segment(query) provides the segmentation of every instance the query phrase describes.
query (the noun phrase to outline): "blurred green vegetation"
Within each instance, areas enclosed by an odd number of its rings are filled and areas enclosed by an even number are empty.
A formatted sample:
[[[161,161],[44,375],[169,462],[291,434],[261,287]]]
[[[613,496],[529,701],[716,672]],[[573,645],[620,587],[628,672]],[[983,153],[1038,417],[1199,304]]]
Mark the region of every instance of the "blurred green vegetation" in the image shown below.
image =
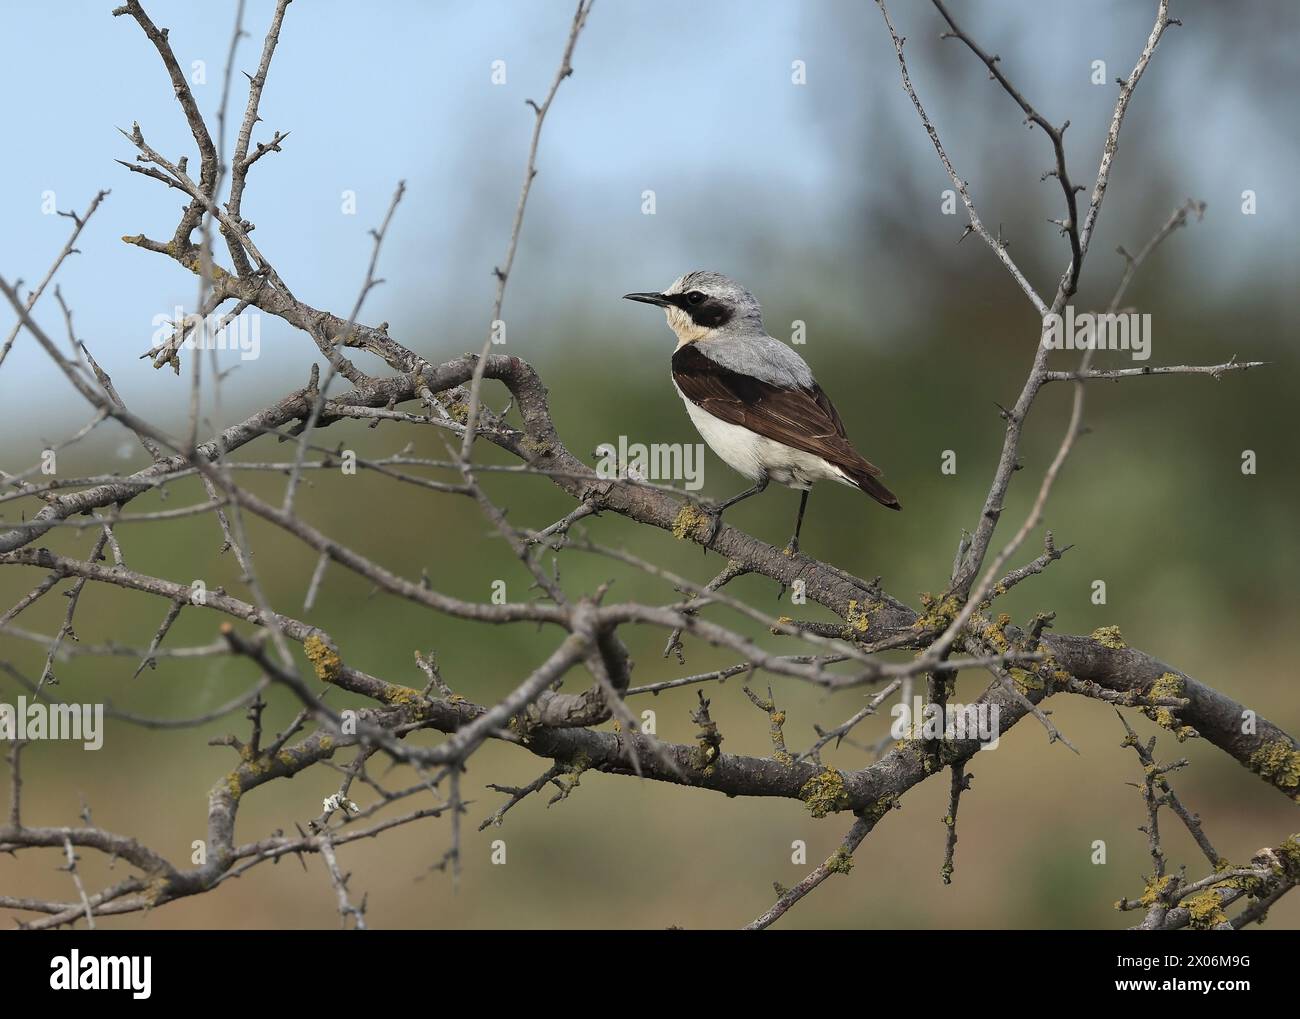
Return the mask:
[[[1294,355],[1275,294],[1236,294],[1231,302],[1202,307],[1156,266],[1131,294],[1155,318],[1154,363],[1219,363],[1234,354],[1275,363],[1243,377],[1139,379],[1089,389],[1088,425],[1050,500],[1046,521],[1068,554],[1044,575],[1016,588],[1001,603],[1019,622],[1050,609],[1062,633],[1118,624],[1127,638],[1295,732],[1300,726],[1294,676],[1297,546],[1293,408]],[[812,820],[798,802],[751,800],[590,773],[569,798],[547,809],[549,791],[514,808],[500,829],[474,830],[502,799],[485,785],[531,781],[547,764],[512,746],[488,746],[469,762],[463,872],[459,884],[430,867],[449,844],[448,820],[426,820],[340,852],[378,927],[734,926],[770,904],[773,880],[790,885],[808,869],[790,862],[792,840],[807,840],[809,866],[833,851],[849,820]],[[1059,696],[1048,705],[1082,755],[1052,745],[1031,719],[973,762],[974,787],[962,800],[954,885],[940,884],[947,781],[932,781],[912,792],[859,850],[854,869],[795,908],[783,923],[798,926],[1094,927],[1129,923],[1111,903],[1139,893],[1147,859],[1137,766],[1112,708]],[[890,515],[851,490],[820,488],[811,497],[803,548],[909,599],[943,587],[961,528],[975,523],[1003,435],[995,403],[1013,402],[1033,352],[1035,326],[1008,282],[977,290],[954,272],[933,281],[938,296],[906,331],[882,332],[849,315],[813,323],[804,350],[864,454],[882,466],[905,511]],[[25,819],[32,824],[73,824],[84,802],[98,825],[133,834],[182,863],[205,832],[206,790],[232,765],[233,752],[206,739],[248,728],[239,714],[193,731],[152,731],[114,721],[98,754],[46,743],[25,751]],[[310,523],[412,579],[425,570],[437,590],[484,601],[501,578],[511,599],[531,598],[528,579],[470,501],[332,469],[310,472],[297,504]],[[554,419],[568,447],[586,460],[601,441],[697,442],[666,374],[671,339],[658,317],[614,307],[602,318],[548,324],[566,343],[512,351],[534,362],[550,389]],[[400,683],[422,684],[412,652],[433,649],[452,688],[479,703],[501,696],[555,646],[557,632],[457,622],[388,596],[331,564],[310,621],[331,632],[347,662]],[[1212,746],[1183,744],[1132,714],[1140,734],[1159,733],[1158,759],[1190,759],[1172,781],[1222,854],[1240,862],[1296,829],[1295,807]],[[159,717],[191,717],[232,698],[256,678],[247,661],[166,659],[134,680],[135,659],[123,656],[59,662],[57,695]],[[195,899],[108,924],[211,927],[330,926],[337,922],[323,866],[287,858]],[[128,566],[145,573],[242,591],[237,570],[212,517],[118,527]],[[77,612],[81,641],[146,647],[167,606],[143,595],[89,584]],[[248,841],[316,815],[339,775],[323,767],[255,791],[242,802],[237,837]],[[1071,390],[1055,385],[1035,405],[999,540],[1019,524],[1062,433]],[[258,520],[248,521],[257,572],[273,605],[299,618],[315,554]],[[787,712],[786,737],[793,750],[856,711],[869,690],[829,696],[782,677],[757,676]],[[591,535],[704,582],[722,565],[717,557],[609,514],[585,523]],[[613,578],[612,599],[674,600],[666,585],[606,560],[571,551],[560,558],[561,582],[573,594]],[[334,424],[318,437],[375,458],[401,449],[443,458],[443,436],[428,428]],[[573,507],[546,479],[486,474],[486,487],[517,523],[543,527]],[[706,688],[728,752],[768,753],[767,720],[732,682]],[[686,666],[662,658],[664,632],[627,630],[638,685],[731,663],[735,657],[688,641]],[[69,896],[54,853],[0,856],[0,888],[9,894]],[[798,495],[782,488],[730,511],[728,521],[777,544],[786,540]],[[97,436],[59,455],[62,475],[135,469],[142,458],[117,459],[121,436]],[[689,742],[695,688],[635,701],[656,712],[660,737]],[[194,608],[183,610],[167,646],[213,641],[221,618]],[[35,463],[46,438],[14,432],[0,437],[0,462],[10,471]],[[45,656],[42,646],[0,634],[0,660],[34,679]],[[131,502],[130,514],[203,501],[200,485],[188,481]],[[24,628],[54,633],[67,601],[51,594],[16,620]],[[223,395],[231,418],[294,384],[268,381]],[[0,605],[10,605],[43,576],[37,569],[0,569]],[[1164,826],[1171,862],[1204,870],[1192,842],[1171,818]],[[728,591],[780,613],[772,582],[748,576]],[[743,482],[708,453],[705,494],[724,497]],[[40,543],[84,556],[95,530],[61,528]],[[289,460],[293,449],[268,438],[238,452],[239,460]],[[274,731],[292,717],[296,705],[276,689],[265,722]],[[282,475],[241,474],[253,492],[279,499]],[[795,648],[717,607],[708,611],[780,649]],[[777,308],[795,304],[790,294],[769,293],[769,329],[781,337]],[[888,716],[863,723],[854,738],[871,744],[887,730]],[[1275,909],[1270,926],[1296,926],[1296,897]],[[841,767],[861,767],[864,754],[847,744],[829,758]],[[87,852],[82,870],[91,886],[111,875]],[[957,696],[972,700],[987,679],[965,674]],[[506,840],[507,865],[489,864],[490,841]],[[1257,451],[1258,475],[1241,475],[1241,450]],[[1092,580],[1106,580],[1107,605],[1090,604]],[[21,689],[0,673],[0,698],[13,701]],[[1107,843],[1107,865],[1090,863],[1094,839]],[[956,452],[957,475],[940,474],[941,454]],[[1127,364],[1123,354],[1101,354],[1099,366]],[[368,806],[375,794],[355,785],[353,797]],[[484,446],[482,462],[510,462]],[[187,384],[160,373],[158,386]]]

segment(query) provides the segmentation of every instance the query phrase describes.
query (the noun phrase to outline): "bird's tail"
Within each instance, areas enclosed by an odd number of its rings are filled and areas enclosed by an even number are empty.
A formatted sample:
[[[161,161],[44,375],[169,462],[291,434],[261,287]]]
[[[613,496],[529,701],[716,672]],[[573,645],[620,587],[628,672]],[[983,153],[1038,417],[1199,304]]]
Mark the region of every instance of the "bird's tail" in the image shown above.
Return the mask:
[[[845,468],[853,483],[862,491],[887,508],[895,510],[901,510],[901,505],[897,497],[879,480],[880,470],[864,460],[861,465],[855,465]]]

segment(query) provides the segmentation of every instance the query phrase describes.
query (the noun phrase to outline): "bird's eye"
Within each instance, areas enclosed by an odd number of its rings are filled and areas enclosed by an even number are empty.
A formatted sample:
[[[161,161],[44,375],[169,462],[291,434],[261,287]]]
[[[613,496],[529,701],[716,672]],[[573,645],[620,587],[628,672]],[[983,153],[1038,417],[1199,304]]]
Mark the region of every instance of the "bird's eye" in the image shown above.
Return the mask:
[[[685,296],[689,305],[700,305],[705,299],[705,295],[698,291],[691,291]]]

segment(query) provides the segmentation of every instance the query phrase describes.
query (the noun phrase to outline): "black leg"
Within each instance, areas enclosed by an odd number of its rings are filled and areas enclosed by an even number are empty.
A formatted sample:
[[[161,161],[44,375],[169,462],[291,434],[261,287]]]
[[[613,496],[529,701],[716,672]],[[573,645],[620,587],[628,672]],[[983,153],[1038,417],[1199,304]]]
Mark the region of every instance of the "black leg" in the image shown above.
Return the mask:
[[[799,551],[799,536],[810,490],[805,489],[802,493],[793,536],[788,545],[788,549],[791,555],[797,555]],[[782,598],[786,590],[786,586],[783,582],[779,587],[777,597],[778,601]]]
[[[794,533],[789,545],[792,554],[797,554],[799,550],[799,537],[803,519],[810,492],[811,491],[806,489],[802,493],[795,525]]]
[[[726,509],[754,495],[761,493],[767,486],[768,482],[766,477],[764,476],[752,487],[724,501],[716,506],[715,511],[719,514]]]
[[[706,550],[714,539],[721,525],[721,515],[724,510],[752,496],[763,492],[768,484],[767,475],[760,477],[754,486],[714,506],[709,512],[712,522],[709,532],[703,544]]]

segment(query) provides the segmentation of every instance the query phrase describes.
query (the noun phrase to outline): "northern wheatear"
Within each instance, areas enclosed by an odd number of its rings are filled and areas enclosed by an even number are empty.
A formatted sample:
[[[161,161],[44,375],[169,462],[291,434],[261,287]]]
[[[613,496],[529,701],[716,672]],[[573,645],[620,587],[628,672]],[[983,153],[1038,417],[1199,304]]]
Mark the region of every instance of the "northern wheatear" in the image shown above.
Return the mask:
[[[789,549],[797,553],[800,530],[811,487],[816,481],[833,480],[858,488],[889,509],[901,509],[898,499],[878,480],[882,472],[857,453],[847,437],[842,420],[798,352],[766,334],[758,301],[742,285],[715,271],[695,271],[679,278],[662,293],[629,293],[624,298],[662,307],[678,342],[672,357],[672,379],[693,423],[713,451],[732,468],[755,482],[753,487],[716,505],[706,545],[713,541],[724,509],[764,490],[770,480],[803,491]]]

